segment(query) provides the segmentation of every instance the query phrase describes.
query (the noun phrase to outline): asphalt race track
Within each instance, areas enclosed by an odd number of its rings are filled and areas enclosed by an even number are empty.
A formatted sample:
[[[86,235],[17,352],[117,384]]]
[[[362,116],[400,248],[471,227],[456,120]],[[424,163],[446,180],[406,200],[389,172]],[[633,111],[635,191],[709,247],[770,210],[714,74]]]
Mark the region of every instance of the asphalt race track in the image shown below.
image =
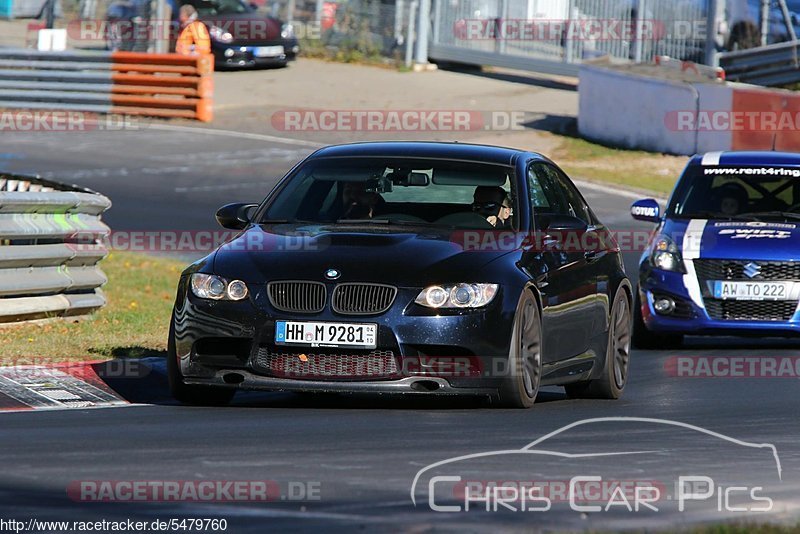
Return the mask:
[[[533,410],[494,410],[481,401],[408,400],[365,396],[298,396],[286,394],[241,394],[230,408],[180,407],[166,397],[163,361],[146,361],[153,371],[144,378],[110,384],[134,404],[126,407],[9,413],[0,414],[0,518],[58,520],[225,518],[230,532],[333,527],[339,530],[487,530],[665,528],[731,519],[796,523],[800,513],[800,428],[797,378],[693,378],[674,376],[677,356],[778,358],[797,355],[796,346],[783,340],[690,339],[681,350],[633,351],[628,388],[620,401],[568,400],[559,388],[542,391]],[[104,219],[116,230],[214,230],[213,210],[225,202],[259,200],[285,170],[314,147],[309,145],[203,134],[204,147],[198,147],[198,134],[154,130],[114,134],[20,134],[0,140],[0,171],[31,171],[91,187],[111,197],[115,205]],[[637,512],[618,506],[599,512],[578,512],[556,497],[548,511],[486,510],[479,501],[470,511],[440,512],[431,510],[428,487],[433,473],[477,481],[567,480],[574,476],[600,475],[605,480],[657,481],[663,492],[655,510],[644,507]],[[83,502],[70,490],[77,481],[269,481],[277,489],[271,502],[201,503]],[[628,218],[629,198],[600,189],[582,189],[601,219],[615,229],[647,229]],[[690,501],[680,512],[672,483],[676,476],[709,476],[716,484],[707,499]],[[561,455],[511,454],[549,433],[584,419],[620,417],[653,418],[679,422],[709,431],[651,421],[600,421],[579,425],[544,441],[540,447]],[[504,450],[463,465],[424,470],[431,464],[457,456]],[[741,496],[751,490],[772,500],[769,512],[739,512],[737,506],[762,506]],[[453,504],[454,490],[443,483],[433,502]],[[632,279],[636,252],[625,255]],[[416,507],[412,502],[412,483],[422,469],[415,491]]]

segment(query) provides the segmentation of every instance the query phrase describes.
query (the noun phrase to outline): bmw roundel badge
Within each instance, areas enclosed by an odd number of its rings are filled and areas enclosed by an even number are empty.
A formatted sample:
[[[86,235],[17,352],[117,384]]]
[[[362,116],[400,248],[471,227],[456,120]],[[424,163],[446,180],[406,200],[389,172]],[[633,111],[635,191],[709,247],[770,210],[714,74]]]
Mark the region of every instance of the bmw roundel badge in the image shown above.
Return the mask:
[[[332,269],[328,269],[325,273],[325,277],[328,279],[333,280],[338,279],[341,275],[340,271],[336,269],[330,268]]]

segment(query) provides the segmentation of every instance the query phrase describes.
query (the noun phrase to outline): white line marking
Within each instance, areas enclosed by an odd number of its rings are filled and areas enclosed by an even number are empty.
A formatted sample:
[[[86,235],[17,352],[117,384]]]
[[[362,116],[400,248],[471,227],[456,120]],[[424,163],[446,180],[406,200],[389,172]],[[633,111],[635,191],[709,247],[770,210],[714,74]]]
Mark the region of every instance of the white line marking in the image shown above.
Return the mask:
[[[119,408],[146,407],[152,407],[156,404],[138,403],[128,403],[124,401],[120,401],[119,403],[97,404],[91,406],[79,407],[75,407],[64,405],[58,406],[30,407],[18,409],[4,409],[0,408],[0,414],[25,413],[32,413],[41,412],[85,410],[93,410]]]
[[[326,146],[326,144],[309,141],[262,134],[250,133],[216,129],[173,125],[152,124],[148,124],[146,128],[158,130],[182,132],[224,136],[280,143],[315,148],[320,148]]]
[[[648,197],[646,193],[639,193],[621,188],[623,186],[617,186],[617,187],[579,180],[573,180],[576,186],[583,188],[633,200],[637,200]],[[667,198],[657,197],[650,197],[665,203]]]
[[[243,183],[238,183],[219,185],[193,186],[187,187],[177,187],[173,190],[177,193],[202,192],[220,191],[238,189],[242,189],[259,187],[262,188],[265,186],[264,182],[241,182]]]

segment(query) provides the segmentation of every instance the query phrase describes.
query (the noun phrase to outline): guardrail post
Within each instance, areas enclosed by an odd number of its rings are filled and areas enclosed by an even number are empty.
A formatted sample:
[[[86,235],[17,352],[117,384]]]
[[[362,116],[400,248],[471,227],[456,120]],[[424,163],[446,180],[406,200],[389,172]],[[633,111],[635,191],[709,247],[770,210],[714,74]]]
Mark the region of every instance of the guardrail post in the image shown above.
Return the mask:
[[[705,57],[705,64],[714,67],[718,66],[717,46],[716,41],[719,21],[718,16],[720,12],[724,15],[724,10],[720,11],[720,2],[725,0],[708,0],[708,8],[706,24]]]
[[[418,25],[415,53],[415,62],[418,64],[428,64],[428,46],[429,30],[431,19],[431,0],[420,0],[417,27]]]
[[[409,19],[407,31],[405,54],[405,66],[409,69],[412,65],[413,61],[413,50],[415,35],[416,13],[418,5],[418,0],[412,0],[409,5]]]
[[[578,20],[578,12],[577,8],[574,4],[574,0],[570,0],[568,7],[566,33],[564,43],[564,63],[574,63],[575,47],[575,36],[579,33],[572,30],[573,24],[581,24]]]
[[[634,54],[633,53],[635,63],[642,63],[643,59],[643,46],[645,22],[643,18],[644,9],[646,8],[645,1],[647,0],[635,0],[635,31]]]

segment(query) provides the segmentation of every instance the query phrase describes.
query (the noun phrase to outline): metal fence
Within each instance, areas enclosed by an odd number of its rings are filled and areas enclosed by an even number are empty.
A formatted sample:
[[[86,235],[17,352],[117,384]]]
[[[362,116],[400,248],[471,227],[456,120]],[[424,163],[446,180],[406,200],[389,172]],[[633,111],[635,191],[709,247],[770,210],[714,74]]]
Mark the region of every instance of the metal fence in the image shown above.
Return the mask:
[[[579,62],[601,57],[622,61],[652,62],[655,56],[666,55],[684,60],[704,62],[707,52],[706,30],[711,0],[666,2],[659,0],[434,0],[430,55],[434,59],[522,68],[560,74],[576,74]]]
[[[720,65],[725,71],[727,80],[766,86],[781,86],[800,82],[800,42],[794,41],[727,53],[720,55]]]
[[[52,317],[84,315],[103,306],[106,300],[100,288],[107,280],[98,263],[108,252],[102,241],[110,230],[101,220],[101,214],[111,206],[110,199],[87,189],[65,185],[31,176],[0,174],[0,323]]]

